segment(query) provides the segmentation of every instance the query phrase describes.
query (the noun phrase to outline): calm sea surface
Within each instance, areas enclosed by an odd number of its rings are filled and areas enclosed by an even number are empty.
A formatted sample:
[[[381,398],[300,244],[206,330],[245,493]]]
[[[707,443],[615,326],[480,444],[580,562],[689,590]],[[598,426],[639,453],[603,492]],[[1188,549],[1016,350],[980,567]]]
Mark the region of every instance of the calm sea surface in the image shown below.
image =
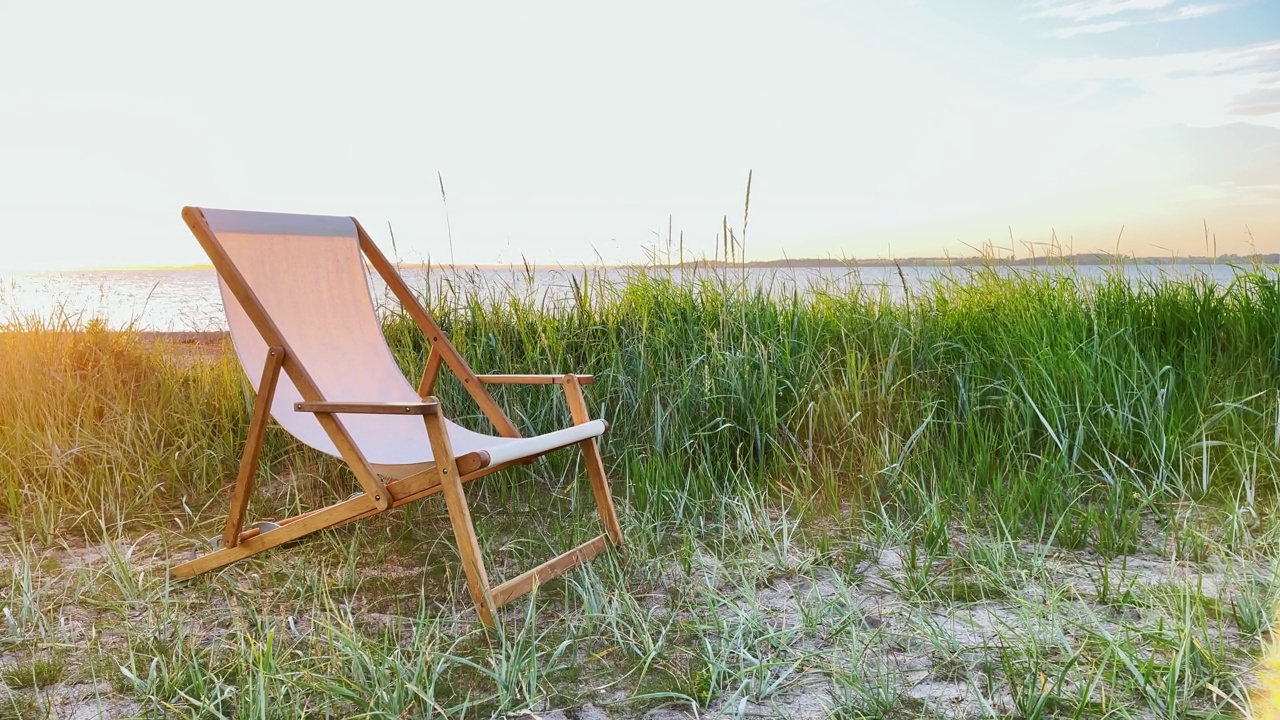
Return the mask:
[[[0,325],[28,324],[33,318],[49,319],[63,317],[79,324],[99,318],[112,327],[159,331],[205,331],[226,329],[215,273],[210,269],[0,273]],[[541,306],[573,303],[574,283],[586,280],[592,294],[628,277],[634,269],[538,269],[531,277],[522,270],[476,270],[454,273],[433,269],[430,275],[419,269],[404,270],[405,280],[417,291],[441,293],[454,298],[474,293],[531,300]],[[910,290],[936,280],[966,281],[972,271],[962,267],[904,267],[900,275],[895,267],[831,268],[798,267],[715,271],[722,275],[774,293],[851,292],[884,293],[897,300],[904,296],[903,279]],[[1119,271],[1130,280],[1204,277],[1225,285],[1233,280],[1238,269],[1226,264],[1185,264],[1181,265],[1125,265],[1121,271],[1107,266],[1084,266],[1068,268],[1000,268],[1003,273],[1073,273],[1086,279],[1099,279]],[[390,304],[385,286],[375,274],[369,279],[375,296]],[[692,282],[711,273],[707,271],[681,273],[670,271],[674,278]],[[668,271],[649,269],[647,273],[666,275]]]

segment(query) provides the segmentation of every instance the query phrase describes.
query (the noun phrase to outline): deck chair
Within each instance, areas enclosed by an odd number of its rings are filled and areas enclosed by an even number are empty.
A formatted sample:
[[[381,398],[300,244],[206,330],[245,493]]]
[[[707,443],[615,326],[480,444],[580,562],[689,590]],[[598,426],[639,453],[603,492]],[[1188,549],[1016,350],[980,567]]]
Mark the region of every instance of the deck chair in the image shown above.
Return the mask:
[[[496,608],[603,552],[610,543],[619,547],[623,540],[597,443],[608,424],[588,416],[582,390],[590,375],[476,375],[355,218],[186,208],[182,215],[216,268],[233,344],[256,395],[246,444],[230,499],[230,510],[216,550],[171,568],[172,577],[182,578],[213,570],[305,535],[377,514],[442,491],[470,593],[482,622],[492,627]],[[463,483],[575,444],[582,453],[604,531],[601,535],[506,582],[491,587],[463,491]],[[245,527],[245,516],[269,416],[303,443],[344,460],[354,474],[363,492],[329,506],[286,519]],[[369,289],[364,260],[373,266],[431,345],[424,372],[416,391],[406,380],[385,342]],[[562,430],[524,438],[485,388],[501,384],[560,385],[573,422]],[[432,392],[442,368],[453,372],[497,433],[475,433],[449,420]]]

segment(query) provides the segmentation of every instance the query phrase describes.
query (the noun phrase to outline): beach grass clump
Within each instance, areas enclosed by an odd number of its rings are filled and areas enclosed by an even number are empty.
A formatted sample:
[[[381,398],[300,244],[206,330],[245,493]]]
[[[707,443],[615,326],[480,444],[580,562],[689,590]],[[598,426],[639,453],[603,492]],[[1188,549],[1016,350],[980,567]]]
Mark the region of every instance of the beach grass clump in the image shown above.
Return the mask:
[[[81,327],[66,321],[30,321],[0,333],[0,393],[7,409],[0,421],[0,514],[19,528],[47,538],[57,533],[100,534],[104,528],[168,521],[182,527],[201,516],[208,502],[218,497],[228,476],[234,473],[247,430],[245,421],[254,397],[239,368],[220,351],[212,362],[175,358],[167,344],[146,341],[137,331],[113,331],[94,321]],[[263,463],[311,468],[325,463],[277,428],[268,434]]]
[[[174,499],[186,496],[196,502],[218,489],[236,451],[237,435],[243,436],[237,377],[225,365],[176,366],[161,348],[147,347],[128,333],[111,332],[96,322],[80,328],[64,322],[36,322],[0,333],[0,389],[6,409],[0,427],[0,506],[13,523],[45,536],[64,531],[91,532],[176,509]]]

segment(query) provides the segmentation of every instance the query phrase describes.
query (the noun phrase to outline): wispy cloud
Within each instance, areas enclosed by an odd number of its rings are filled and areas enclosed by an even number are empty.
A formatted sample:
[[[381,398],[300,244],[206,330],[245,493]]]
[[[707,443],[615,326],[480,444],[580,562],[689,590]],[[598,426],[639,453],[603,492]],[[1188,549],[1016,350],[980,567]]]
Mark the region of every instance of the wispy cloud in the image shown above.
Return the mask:
[[[1273,85],[1242,94],[1235,98],[1229,110],[1232,114],[1249,117],[1259,117],[1276,114],[1280,116],[1280,79]]]
[[[1137,25],[1171,22],[1207,17],[1227,9],[1229,5],[1224,3],[1204,2],[1181,2],[1177,0],[1039,0],[1030,6],[1032,10],[1031,17],[1045,19],[1058,24],[1050,33],[1059,38],[1068,38],[1078,35],[1110,32]]]
[[[1175,4],[1176,0],[1041,0],[1033,5],[1039,9],[1037,16],[1062,19],[1073,22],[1085,22],[1101,17],[1136,11],[1148,11],[1159,10]]]
[[[1231,47],[1192,52],[1170,53],[1122,58],[1087,57],[1073,59],[1055,58],[1042,61],[1027,79],[1034,80],[1050,80],[1089,77],[1176,79],[1230,75],[1254,75],[1271,83],[1280,82],[1280,40],[1237,47]]]
[[[1069,88],[1097,88],[1109,83],[1122,82],[1138,90],[1121,100],[1126,120],[1156,124],[1177,123],[1206,126],[1231,122],[1245,116],[1269,125],[1280,126],[1280,40],[1245,46],[1120,58],[1092,57],[1051,59],[1040,62],[1024,79],[1031,83],[1060,85]],[[1080,102],[1093,102],[1100,110],[1108,109],[1104,101],[1086,96]]]
[[[1207,3],[1205,4],[1195,4],[1187,5],[1177,8],[1169,15],[1162,19],[1166,21],[1192,19],[1204,17],[1220,12],[1228,8],[1227,5],[1219,3]]]
[[[1246,117],[1280,116],[1280,103],[1271,103],[1269,104],[1262,104],[1250,105],[1232,110],[1234,114]]]
[[[1056,85],[1068,90],[1063,106],[1089,108],[1117,114],[1125,123],[1182,123],[1205,126],[1239,121],[1242,117],[1280,128],[1280,39],[1240,46],[1227,46],[1191,52],[1177,52],[1124,57],[1076,57],[1043,60],[1027,77],[1030,82]],[[1029,18],[1048,23],[1051,35],[1061,38],[1114,32],[1130,26],[1199,20],[1238,6],[1250,0],[1031,0],[1023,6]],[[1130,90],[1123,94],[1110,91],[1118,86]]]
[[[1067,38],[1081,34],[1092,34],[1110,32],[1131,25],[1132,23],[1121,21],[1112,21],[1110,22],[1089,24],[1085,25],[1076,25],[1059,29],[1054,31],[1054,35],[1061,38]]]

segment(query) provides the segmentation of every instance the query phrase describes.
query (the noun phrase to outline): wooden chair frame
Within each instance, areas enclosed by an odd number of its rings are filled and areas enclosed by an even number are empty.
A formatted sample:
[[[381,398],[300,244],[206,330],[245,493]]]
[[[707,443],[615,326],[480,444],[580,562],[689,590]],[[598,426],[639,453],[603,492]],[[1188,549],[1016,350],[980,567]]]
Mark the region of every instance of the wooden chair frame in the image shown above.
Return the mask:
[[[582,390],[592,379],[590,375],[476,375],[355,218],[360,250],[429,341],[430,351],[418,389],[421,403],[382,403],[373,399],[326,399],[228,255],[198,208],[186,207],[182,215],[219,274],[269,347],[250,421],[249,432],[231,497],[228,515],[217,550],[171,568],[172,577],[185,578],[216,569],[305,535],[371,516],[442,491],[471,596],[481,621],[492,628],[497,608],[603,552],[610,543],[621,548],[623,539],[596,438],[579,441],[604,533],[501,584],[490,586],[463,487],[464,483],[533,459],[549,451],[491,467],[484,451],[455,457],[437,401],[431,394],[443,366],[453,372],[501,437],[521,437],[514,424],[485,388],[491,384],[542,384],[562,386],[574,425],[590,422]],[[274,395],[281,371],[287,374],[303,398],[294,410],[313,413],[364,490],[342,502],[278,521],[268,529],[243,527]],[[354,442],[337,413],[388,413],[422,415],[435,460],[432,467],[404,478],[384,483]]]

